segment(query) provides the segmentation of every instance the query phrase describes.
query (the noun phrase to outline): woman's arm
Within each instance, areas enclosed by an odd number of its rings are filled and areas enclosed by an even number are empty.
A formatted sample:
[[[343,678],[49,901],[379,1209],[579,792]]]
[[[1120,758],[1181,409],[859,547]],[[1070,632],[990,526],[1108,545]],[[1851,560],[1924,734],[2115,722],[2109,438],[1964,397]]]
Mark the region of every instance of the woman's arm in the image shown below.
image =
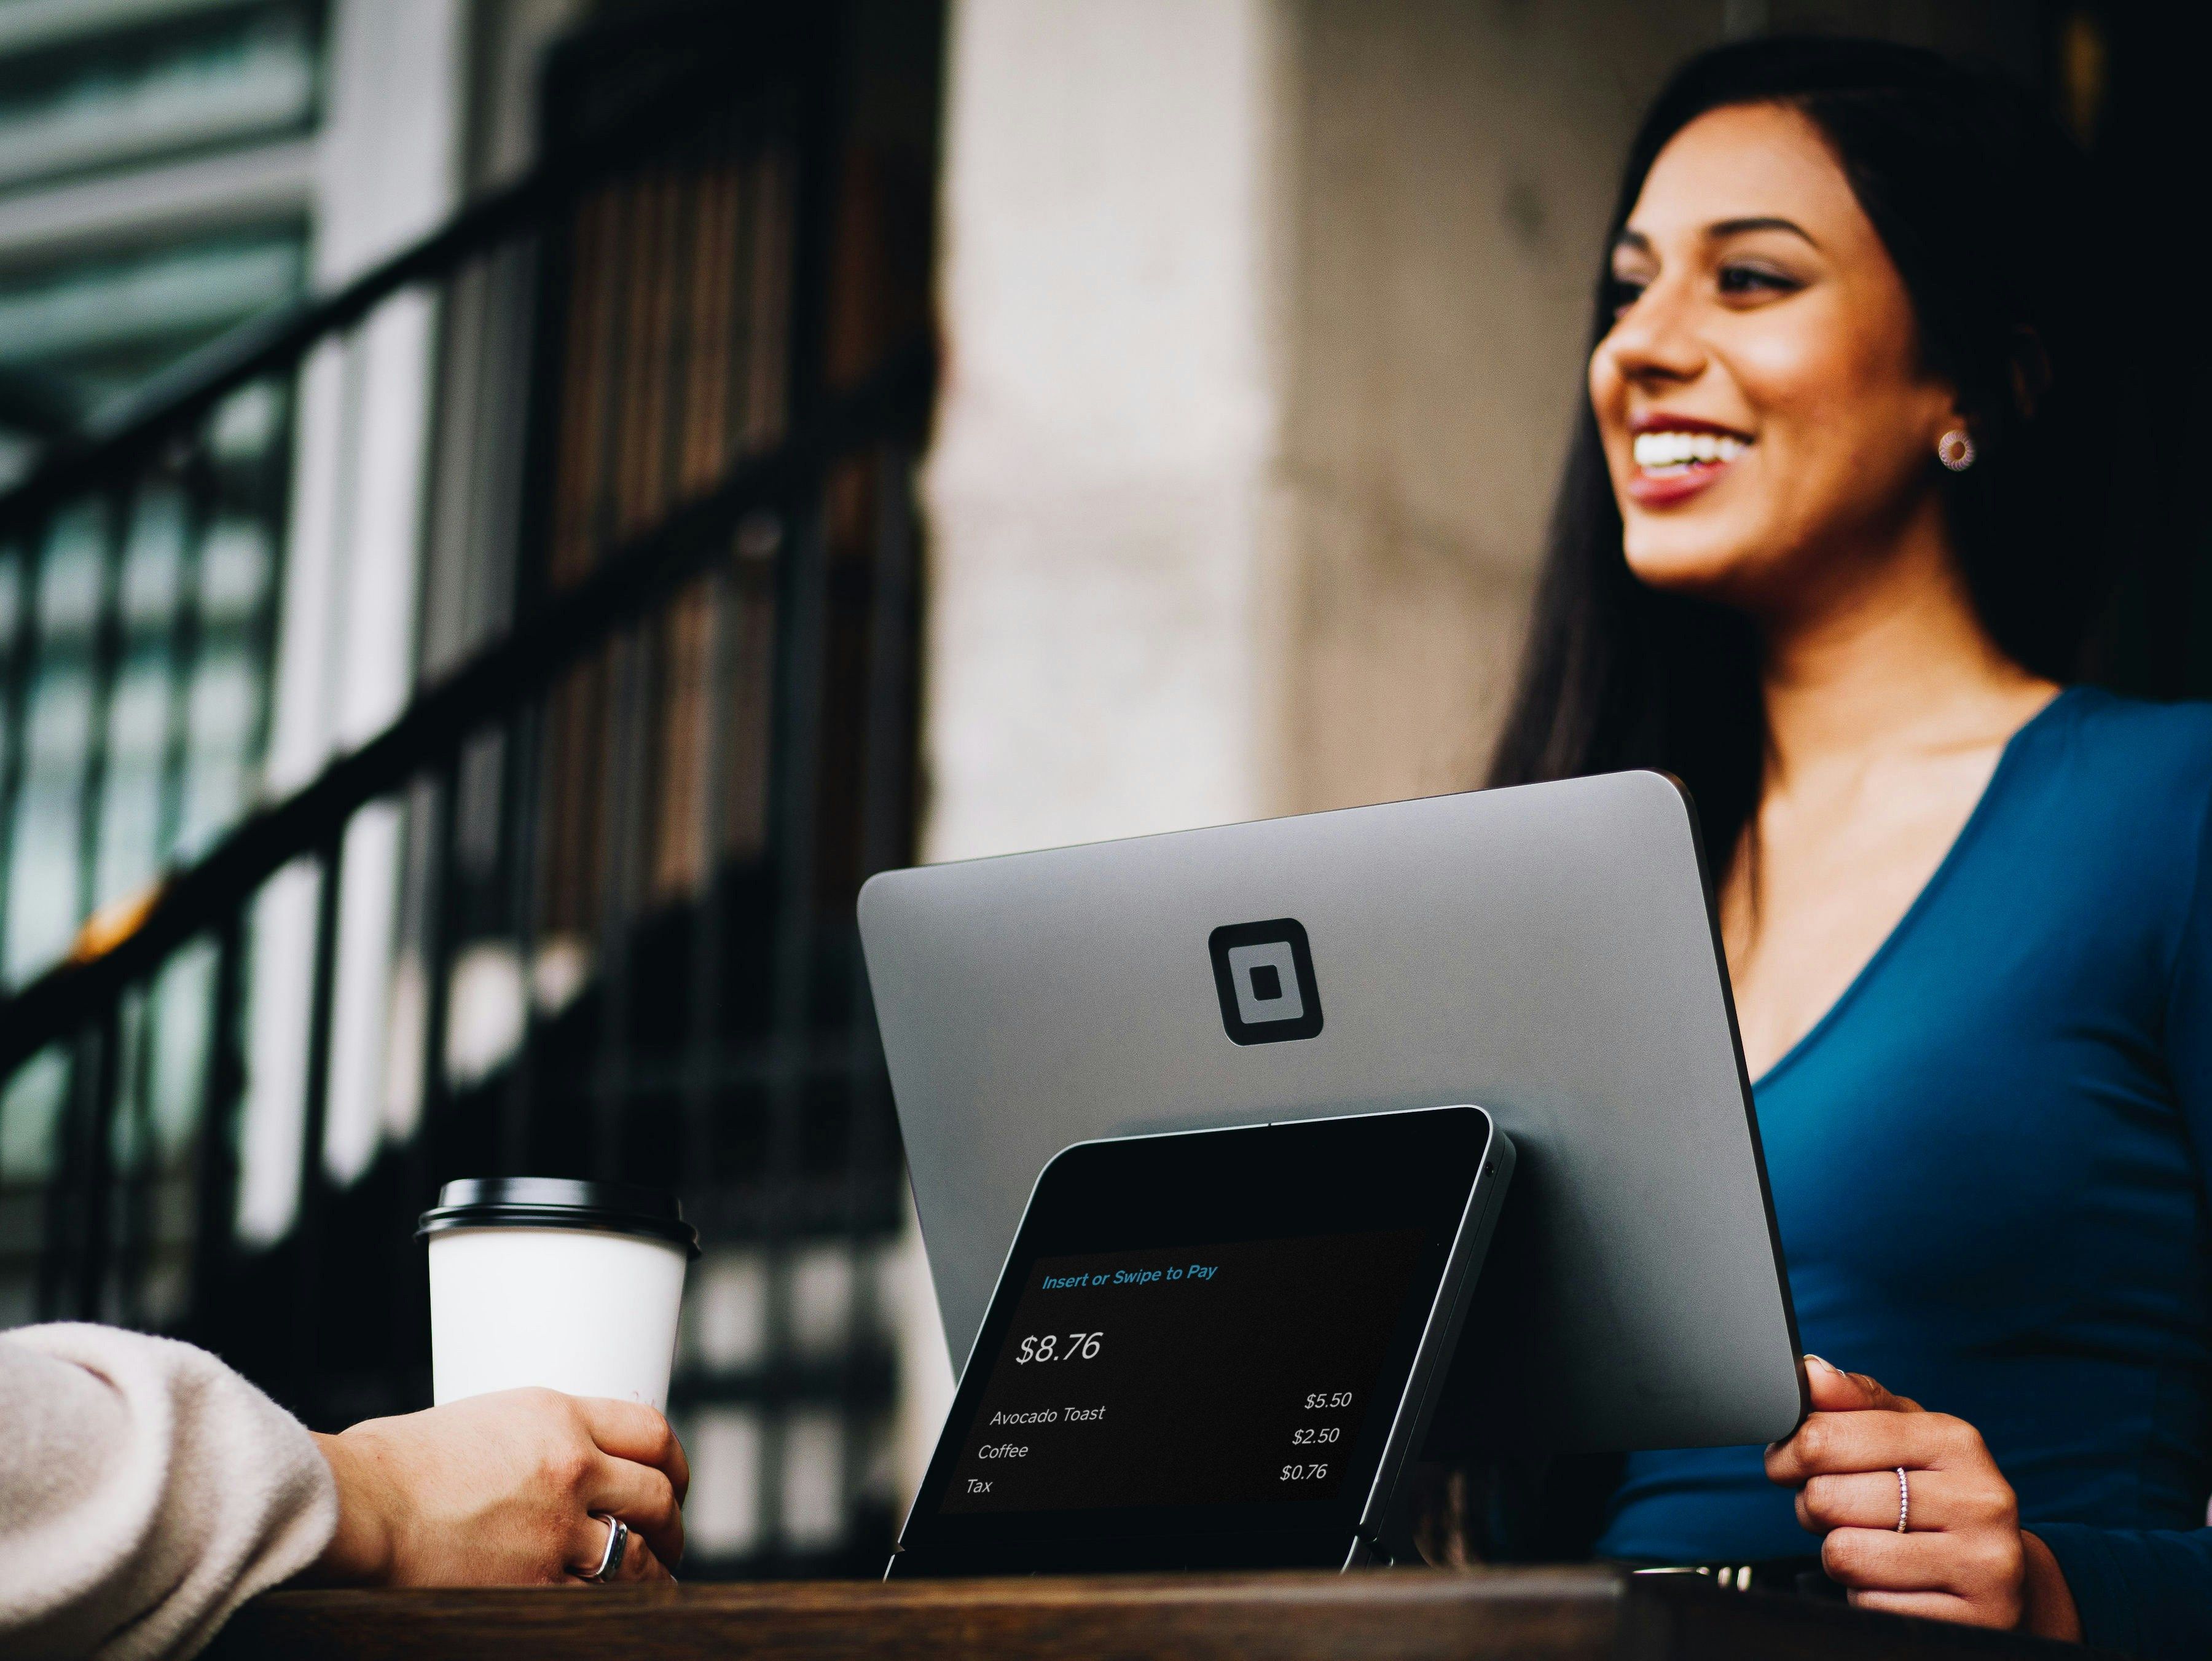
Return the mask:
[[[330,1539],[337,1510],[334,1480],[305,1429],[258,1391],[208,1354],[168,1340],[86,1324],[27,1328],[0,1336],[0,1648],[10,1656],[92,1655],[119,1660],[192,1653],[245,1599],[307,1567]]]
[[[2087,1641],[2143,1658],[2212,1657],[2212,1528],[2161,1530],[2109,1529],[2075,1524],[2039,1524],[2039,1540],[2066,1580]],[[2212,1204],[2212,757],[2200,754],[2193,765],[2174,770],[2177,784],[2193,791],[2197,831],[2193,867],[2185,873],[2187,900],[2171,950],[2162,1028],[2167,1068],[2196,1162],[2199,1193]]]

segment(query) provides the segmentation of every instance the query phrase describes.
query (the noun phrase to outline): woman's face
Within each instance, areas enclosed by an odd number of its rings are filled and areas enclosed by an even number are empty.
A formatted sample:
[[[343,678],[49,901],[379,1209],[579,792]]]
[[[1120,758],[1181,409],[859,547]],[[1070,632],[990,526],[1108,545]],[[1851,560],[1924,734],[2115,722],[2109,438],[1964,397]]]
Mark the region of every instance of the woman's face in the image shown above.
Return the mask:
[[[1932,468],[1936,441],[1957,421],[1952,390],[1923,372],[1911,303],[1896,270],[1818,129],[1801,113],[1778,106],[1714,110],[1684,127],[1660,153],[1611,257],[1618,312],[1589,362],[1589,388],[1624,524],[1626,559],[1638,577],[1656,587],[1695,592],[1768,616],[1795,609],[1860,559],[1896,545],[1905,526],[1935,503]]]

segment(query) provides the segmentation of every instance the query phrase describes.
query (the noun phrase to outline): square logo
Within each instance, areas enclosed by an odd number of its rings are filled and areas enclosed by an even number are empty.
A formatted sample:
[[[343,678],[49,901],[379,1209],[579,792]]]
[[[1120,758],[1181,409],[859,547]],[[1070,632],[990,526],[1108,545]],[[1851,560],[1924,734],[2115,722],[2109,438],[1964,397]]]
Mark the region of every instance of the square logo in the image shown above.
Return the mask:
[[[1286,918],[1224,926],[1213,930],[1209,943],[1223,1023],[1230,1038],[1242,1046],[1315,1037],[1322,1029],[1322,1016],[1307,934],[1298,921]]]

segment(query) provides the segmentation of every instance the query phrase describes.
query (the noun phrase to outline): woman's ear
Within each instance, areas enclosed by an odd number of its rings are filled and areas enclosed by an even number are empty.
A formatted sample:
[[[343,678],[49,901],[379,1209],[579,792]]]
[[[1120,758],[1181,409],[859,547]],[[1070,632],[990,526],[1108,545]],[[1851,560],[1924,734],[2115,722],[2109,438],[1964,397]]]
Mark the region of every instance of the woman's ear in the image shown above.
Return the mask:
[[[1955,431],[1962,431],[1972,437],[1979,433],[1983,423],[1967,410],[1955,389],[1945,389],[1939,417],[1929,443],[1939,447],[1944,435]]]

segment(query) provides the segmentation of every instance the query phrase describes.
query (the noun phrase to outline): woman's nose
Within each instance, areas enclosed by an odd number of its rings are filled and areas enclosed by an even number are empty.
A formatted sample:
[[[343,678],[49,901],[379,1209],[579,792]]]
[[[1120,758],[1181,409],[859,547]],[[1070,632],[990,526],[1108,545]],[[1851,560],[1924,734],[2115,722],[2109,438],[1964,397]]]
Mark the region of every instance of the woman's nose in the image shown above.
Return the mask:
[[[1684,298],[1673,285],[1660,282],[1647,289],[1621,315],[1597,348],[1623,380],[1637,384],[1677,383],[1695,379],[1705,365],[1705,348],[1692,326]]]

